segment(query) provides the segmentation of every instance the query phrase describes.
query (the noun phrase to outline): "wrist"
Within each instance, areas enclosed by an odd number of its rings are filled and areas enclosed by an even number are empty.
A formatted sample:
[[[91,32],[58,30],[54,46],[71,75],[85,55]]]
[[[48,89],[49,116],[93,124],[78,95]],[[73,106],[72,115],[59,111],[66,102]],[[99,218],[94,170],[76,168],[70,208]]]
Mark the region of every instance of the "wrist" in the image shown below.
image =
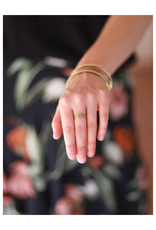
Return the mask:
[[[98,75],[105,83],[107,87],[108,91],[109,92],[110,92],[113,86],[113,84],[110,74],[106,71],[108,70],[106,70],[100,66],[95,64],[93,64],[87,63],[89,64],[80,65],[76,65],[79,66],[75,68],[72,72],[66,83],[66,88],[67,86],[73,77],[74,77],[79,74],[84,73],[91,73],[95,75]]]
[[[113,67],[113,63],[109,61],[107,57],[105,58],[102,54],[102,57],[96,48],[96,51],[95,51],[91,49],[89,49],[80,60],[77,64],[76,67],[76,68],[82,65],[87,64],[95,64],[100,66],[109,72],[110,76],[111,75],[115,72],[115,68]]]

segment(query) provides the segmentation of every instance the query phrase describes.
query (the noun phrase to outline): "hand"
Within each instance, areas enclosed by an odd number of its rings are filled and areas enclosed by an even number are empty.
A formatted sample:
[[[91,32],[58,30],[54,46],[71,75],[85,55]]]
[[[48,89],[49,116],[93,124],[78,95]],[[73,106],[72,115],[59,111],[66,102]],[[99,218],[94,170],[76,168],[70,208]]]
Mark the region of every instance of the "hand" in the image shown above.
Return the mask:
[[[63,131],[66,148],[67,156],[72,160],[77,157],[78,163],[86,163],[86,157],[93,157],[95,153],[96,143],[96,134],[99,141],[102,141],[104,138],[106,133],[109,115],[109,95],[107,87],[104,81],[99,77],[93,74],[89,73],[83,73],[79,74],[72,79],[65,90],[60,99],[54,116],[52,122],[53,136],[55,139],[59,139]],[[88,116],[85,118],[74,118],[73,114],[83,113]],[[99,110],[99,124],[98,135],[97,133],[97,110]]]

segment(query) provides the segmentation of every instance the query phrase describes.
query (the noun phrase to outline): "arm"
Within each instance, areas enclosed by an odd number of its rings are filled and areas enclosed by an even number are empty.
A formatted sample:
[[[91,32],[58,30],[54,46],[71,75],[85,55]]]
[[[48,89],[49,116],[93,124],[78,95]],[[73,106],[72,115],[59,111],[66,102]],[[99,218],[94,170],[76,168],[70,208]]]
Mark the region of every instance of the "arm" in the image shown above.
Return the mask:
[[[152,16],[130,16],[121,15],[117,16],[110,16],[107,22],[104,26],[100,34],[97,39],[94,43],[84,55],[79,62],[77,66],[87,63],[95,63],[104,67],[111,75],[127,60],[130,55],[134,52],[137,45],[141,39],[152,19]]]

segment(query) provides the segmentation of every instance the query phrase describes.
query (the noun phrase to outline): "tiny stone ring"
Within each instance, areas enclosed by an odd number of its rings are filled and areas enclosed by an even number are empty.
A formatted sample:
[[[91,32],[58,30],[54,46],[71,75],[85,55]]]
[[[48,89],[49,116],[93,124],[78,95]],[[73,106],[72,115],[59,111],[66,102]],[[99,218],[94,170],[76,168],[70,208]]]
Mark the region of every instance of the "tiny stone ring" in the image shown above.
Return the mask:
[[[75,114],[74,117],[75,118],[82,118],[86,117],[86,114],[80,113],[79,114]]]

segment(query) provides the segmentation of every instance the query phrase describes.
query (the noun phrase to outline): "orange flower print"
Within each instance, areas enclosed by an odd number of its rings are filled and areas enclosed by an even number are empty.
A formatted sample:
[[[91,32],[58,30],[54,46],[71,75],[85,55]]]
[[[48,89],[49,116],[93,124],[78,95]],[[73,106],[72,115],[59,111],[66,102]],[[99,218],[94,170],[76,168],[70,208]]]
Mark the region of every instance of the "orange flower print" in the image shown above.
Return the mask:
[[[65,195],[62,197],[56,202],[55,207],[55,213],[58,215],[79,215],[84,214],[84,210],[83,203],[78,201],[76,201],[69,197]]]
[[[74,185],[69,183],[67,184],[65,184],[64,189],[66,195],[72,199],[76,201],[82,201],[84,197],[80,190]]]
[[[79,215],[84,214],[84,196],[81,192],[75,185],[71,184],[65,184],[64,189],[65,193],[64,197],[63,195],[60,199],[59,198],[55,205],[55,213],[58,215]]]
[[[5,173],[5,172],[3,168],[3,206],[7,205],[8,204],[13,203],[13,200],[11,196],[10,195],[9,193],[8,195],[8,179]]]
[[[72,205],[72,199],[67,196],[64,196],[62,197],[56,202],[55,207],[55,213],[58,215],[70,215],[74,214],[74,211]]]
[[[27,176],[16,173],[14,174],[12,174],[8,179],[8,188],[9,194],[11,194],[19,199],[26,199],[28,197],[36,197],[37,195],[37,194],[34,189],[33,184],[30,178]]]
[[[28,197],[35,197],[37,194],[34,189],[32,181],[27,174],[28,174],[28,166],[25,162],[19,161],[15,161],[9,165],[10,173],[9,177],[8,178],[3,170],[3,205],[13,202],[13,200],[10,196],[10,194],[19,199],[25,199]]]
[[[17,126],[13,128],[7,135],[6,140],[7,144],[10,149],[11,150],[17,152],[18,152],[22,155],[24,159],[28,160],[29,158],[26,146],[26,138],[27,132],[25,128],[21,126]]]
[[[11,173],[12,174],[18,174],[26,176],[30,175],[28,173],[29,168],[28,170],[28,164],[26,162],[22,161],[16,161],[12,163],[8,166]]]
[[[133,130],[131,128],[120,126],[122,125],[119,125],[115,127],[113,133],[113,138],[123,150],[123,151],[126,157],[127,156],[131,155],[133,154],[135,141]]]

